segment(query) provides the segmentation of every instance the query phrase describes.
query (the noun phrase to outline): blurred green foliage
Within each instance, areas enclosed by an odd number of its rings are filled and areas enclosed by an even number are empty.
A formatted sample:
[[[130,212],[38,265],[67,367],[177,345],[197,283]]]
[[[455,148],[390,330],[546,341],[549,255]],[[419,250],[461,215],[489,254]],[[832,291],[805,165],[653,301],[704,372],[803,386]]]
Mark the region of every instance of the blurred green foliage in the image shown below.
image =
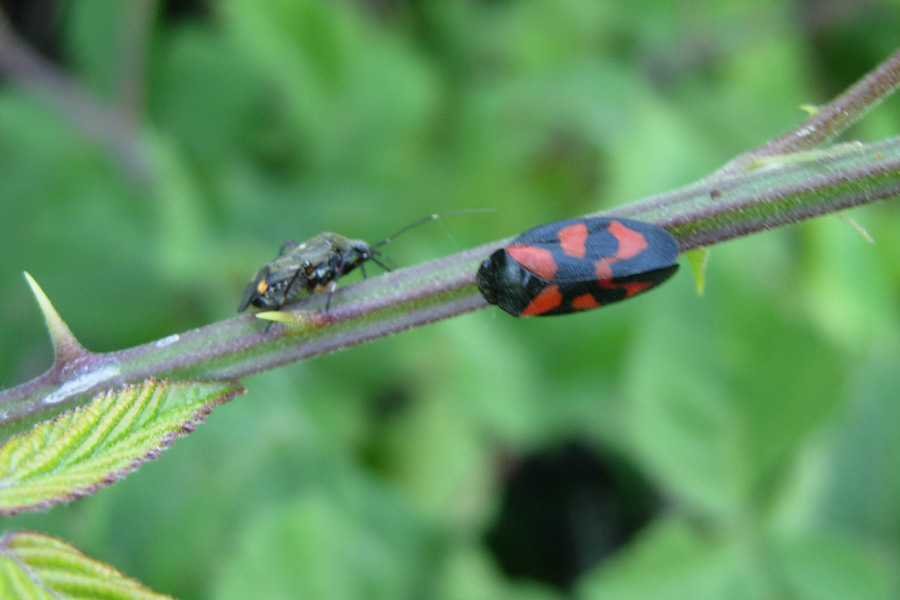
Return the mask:
[[[562,318],[519,320],[490,309],[246,380],[250,393],[217,410],[200,430],[125,480],[89,498],[40,514],[7,519],[3,528],[35,528],[61,537],[160,591],[186,599],[277,598],[594,599],[895,598],[900,594],[900,374],[900,216],[893,201],[852,213],[878,242],[870,246],[851,227],[832,217],[713,248],[703,297],[686,273],[651,294],[601,310]],[[900,14],[894,2],[620,3],[598,0],[413,1],[221,0],[185,12],[159,7],[146,39],[123,33],[137,3],[72,0],[60,4],[54,37],[56,62],[98,101],[125,108],[122,82],[136,79],[142,87],[127,150],[84,132],[65,94],[50,102],[6,80],[0,90],[0,386],[13,386],[49,366],[49,344],[20,272],[31,271],[85,347],[98,351],[123,348],[232,316],[246,281],[286,238],[304,239],[326,229],[373,241],[430,212],[492,206],[492,214],[455,216],[407,235],[386,249],[403,266],[687,183],[802,120],[799,104],[825,102],[894,50]],[[631,540],[598,562],[587,561],[568,591],[505,573],[484,539],[503,509],[503,486],[521,459],[575,441],[627,465],[657,490],[661,508]],[[892,99],[857,127],[850,137],[869,141],[897,134],[900,106]],[[588,505],[567,523],[577,533],[599,527]]]

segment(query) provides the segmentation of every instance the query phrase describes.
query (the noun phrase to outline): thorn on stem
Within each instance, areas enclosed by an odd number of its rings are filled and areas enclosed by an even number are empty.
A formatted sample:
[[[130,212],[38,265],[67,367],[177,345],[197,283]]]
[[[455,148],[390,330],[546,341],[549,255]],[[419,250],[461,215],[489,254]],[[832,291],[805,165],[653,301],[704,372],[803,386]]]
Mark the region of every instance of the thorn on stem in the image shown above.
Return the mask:
[[[42,289],[27,271],[23,273],[37,301],[46,323],[54,350],[56,366],[64,365],[74,360],[90,354],[77,340],[55,309]]]

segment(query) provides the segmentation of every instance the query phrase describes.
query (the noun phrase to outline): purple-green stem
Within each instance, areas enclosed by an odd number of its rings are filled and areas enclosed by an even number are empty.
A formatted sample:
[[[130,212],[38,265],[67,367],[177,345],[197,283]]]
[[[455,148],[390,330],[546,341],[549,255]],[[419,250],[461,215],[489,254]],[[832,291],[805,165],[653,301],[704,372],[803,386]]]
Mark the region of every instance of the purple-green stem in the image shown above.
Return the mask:
[[[479,263],[507,240],[500,241],[336,289],[330,310],[324,313],[324,295],[307,298],[288,309],[296,324],[269,326],[252,315],[243,315],[122,351],[99,354],[87,352],[68,336],[63,324],[48,320],[58,360],[46,373],[19,386],[0,392],[0,438],[75,406],[103,390],[150,377],[177,379],[236,379],[294,361],[309,358],[488,306],[473,285]],[[847,91],[795,129],[735,159],[704,180],[673,191],[598,214],[636,218],[656,223],[670,230],[678,240],[682,252],[843,209],[900,195],[900,138],[892,138],[872,145],[844,144],[821,150],[812,150],[836,136],[896,89],[900,81],[900,52],[896,53]]]

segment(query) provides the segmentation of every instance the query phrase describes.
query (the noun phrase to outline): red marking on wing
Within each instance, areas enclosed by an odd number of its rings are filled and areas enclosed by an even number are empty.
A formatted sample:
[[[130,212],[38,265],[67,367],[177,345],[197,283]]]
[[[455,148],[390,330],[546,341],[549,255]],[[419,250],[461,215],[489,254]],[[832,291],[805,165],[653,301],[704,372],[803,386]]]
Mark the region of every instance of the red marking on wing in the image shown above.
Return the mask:
[[[613,275],[611,267],[611,264],[617,260],[606,257],[599,260],[594,263],[595,269],[595,276],[597,280],[601,285],[605,282],[612,279]]]
[[[505,251],[516,261],[529,271],[540,277],[550,280],[554,278],[557,270],[557,264],[549,250],[528,245],[508,246]]]
[[[615,237],[618,243],[618,249],[614,255],[601,258],[594,263],[596,280],[600,286],[612,289],[620,286],[607,284],[613,278],[612,265],[620,261],[633,258],[648,248],[648,244],[645,237],[641,233],[629,228],[618,221],[612,221],[606,229]]]
[[[596,299],[589,293],[574,297],[571,303],[573,310],[588,310],[600,306]]]
[[[646,290],[654,286],[654,283],[650,281],[636,281],[618,285],[626,290],[626,298],[629,298]]]
[[[563,297],[556,285],[550,285],[545,288],[536,296],[531,301],[520,313],[521,316],[534,316],[543,314],[561,305]]]
[[[584,258],[586,254],[586,242],[588,235],[588,229],[584,223],[575,223],[559,230],[557,234],[562,249],[564,253],[570,256],[578,258]]]
[[[642,292],[654,286],[654,282],[650,281],[635,281],[623,283],[617,283],[609,281],[600,281],[599,284],[602,288],[611,290],[618,289],[624,289],[626,293],[624,298],[629,298]]]
[[[627,227],[618,221],[612,221],[608,226],[608,230],[618,241],[619,247],[615,255],[615,260],[624,260],[632,258],[648,248],[648,244],[644,236],[640,233]]]

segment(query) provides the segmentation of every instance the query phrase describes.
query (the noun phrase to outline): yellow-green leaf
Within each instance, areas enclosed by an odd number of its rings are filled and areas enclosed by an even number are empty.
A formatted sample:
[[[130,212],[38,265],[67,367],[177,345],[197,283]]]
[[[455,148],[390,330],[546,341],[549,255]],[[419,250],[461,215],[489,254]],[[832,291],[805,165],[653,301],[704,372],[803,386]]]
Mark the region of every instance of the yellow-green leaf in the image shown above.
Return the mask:
[[[698,293],[702,295],[705,287],[705,281],[706,267],[708,262],[710,250],[707,246],[690,251],[686,253],[695,281],[695,283]]]
[[[264,311],[255,314],[257,318],[274,322],[278,322],[286,324],[290,329],[296,332],[306,332],[312,330],[317,324],[321,324],[321,318],[317,318],[310,313],[304,312],[280,311]]]
[[[34,532],[11,532],[0,538],[0,598],[7,600],[41,599],[55,600],[60,598],[86,600],[173,600],[170,596],[154,593],[139,582],[129,578],[110,566],[90,558],[74,547],[55,538]]]
[[[244,389],[236,382],[164,382],[148,380],[142,383],[104,392],[87,404],[62,414],[50,421],[38,424],[31,430],[13,437],[0,447],[0,513],[11,514],[30,509],[45,509],[54,504],[92,493],[131,472],[146,460],[155,458],[179,436],[191,432],[210,410],[212,406],[227,401]]]

